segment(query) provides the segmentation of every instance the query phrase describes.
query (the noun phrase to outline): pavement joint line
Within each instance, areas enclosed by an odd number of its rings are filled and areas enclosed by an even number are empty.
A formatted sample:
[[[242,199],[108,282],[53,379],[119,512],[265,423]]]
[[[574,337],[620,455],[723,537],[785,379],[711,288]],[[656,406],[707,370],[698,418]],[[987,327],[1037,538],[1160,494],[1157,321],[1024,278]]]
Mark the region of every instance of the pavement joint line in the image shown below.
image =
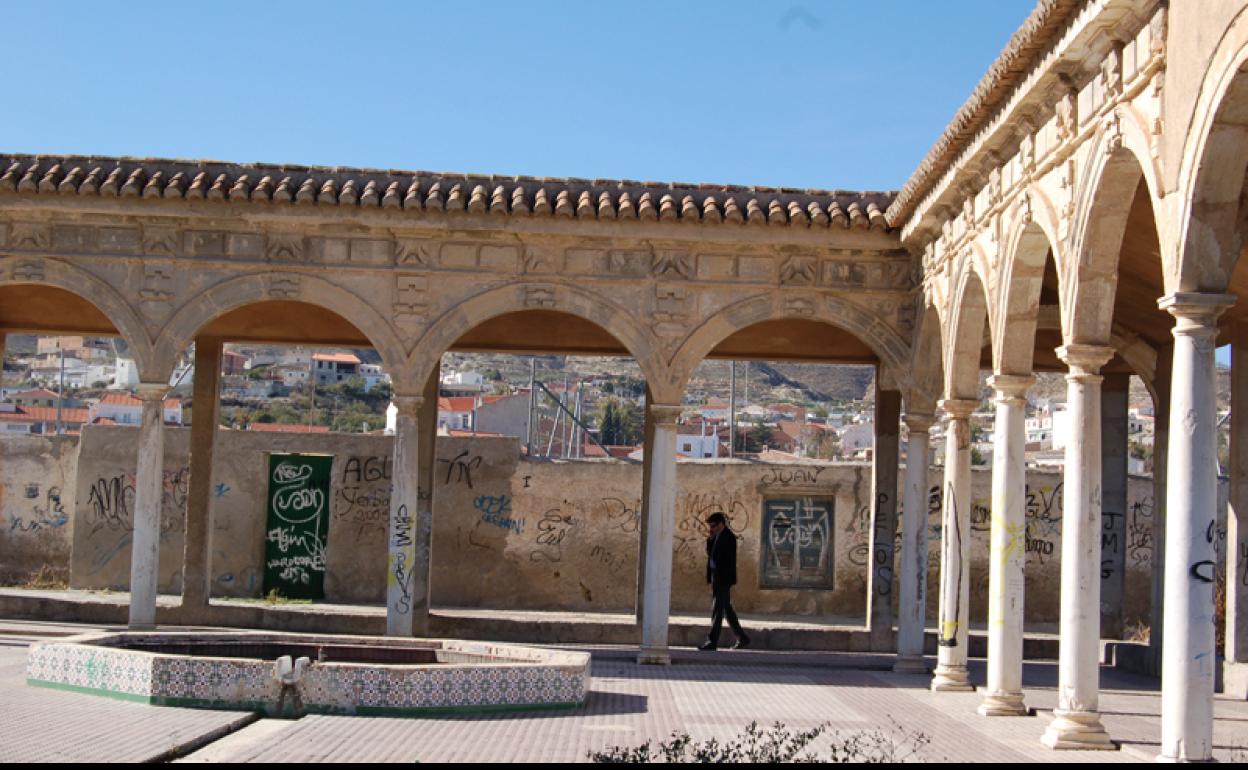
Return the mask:
[[[259,713],[243,713],[236,720],[201,734],[195,735],[188,739],[171,747],[166,751],[146,760],[152,763],[167,763],[183,757],[227,736],[257,721],[262,717]]]

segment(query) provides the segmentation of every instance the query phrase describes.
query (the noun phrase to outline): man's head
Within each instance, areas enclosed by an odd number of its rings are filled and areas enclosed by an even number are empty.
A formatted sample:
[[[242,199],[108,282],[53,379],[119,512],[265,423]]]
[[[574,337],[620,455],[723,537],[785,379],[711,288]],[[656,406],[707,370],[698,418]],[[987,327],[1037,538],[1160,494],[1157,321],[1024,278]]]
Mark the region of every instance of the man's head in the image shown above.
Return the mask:
[[[711,534],[716,534],[728,524],[725,516],[722,512],[714,512],[705,520],[710,530]]]

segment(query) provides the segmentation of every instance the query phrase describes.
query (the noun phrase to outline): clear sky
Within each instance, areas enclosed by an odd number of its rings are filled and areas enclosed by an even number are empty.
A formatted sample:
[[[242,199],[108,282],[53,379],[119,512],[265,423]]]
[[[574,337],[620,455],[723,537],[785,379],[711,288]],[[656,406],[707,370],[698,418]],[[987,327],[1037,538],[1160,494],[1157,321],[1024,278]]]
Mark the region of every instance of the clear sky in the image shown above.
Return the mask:
[[[366,2],[52,2],[7,3],[2,67],[6,109],[0,151],[148,156],[469,172],[856,189],[896,189],[905,181],[1033,5],[1030,0],[752,2]]]

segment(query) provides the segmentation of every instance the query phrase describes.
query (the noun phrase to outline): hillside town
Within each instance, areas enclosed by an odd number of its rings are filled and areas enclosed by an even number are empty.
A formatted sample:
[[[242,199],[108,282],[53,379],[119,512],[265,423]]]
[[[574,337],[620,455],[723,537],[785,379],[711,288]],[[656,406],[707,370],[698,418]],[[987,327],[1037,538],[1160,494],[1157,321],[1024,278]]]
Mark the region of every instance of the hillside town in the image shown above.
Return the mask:
[[[543,356],[540,371],[531,357],[448,354],[441,376],[438,407],[439,435],[519,437],[523,451],[531,456],[562,459],[619,458],[641,460],[645,386],[626,361]],[[758,363],[744,363],[706,362],[691,387],[678,426],[677,452],[683,459],[815,459],[854,462],[871,462],[875,435],[871,368],[830,365],[812,368],[862,370],[828,394]],[[393,433],[395,416],[389,400],[390,380],[371,350],[323,350],[298,347],[231,345],[221,355],[221,427],[239,430],[286,433]],[[0,434],[76,434],[86,424],[139,425],[142,402],[132,394],[139,383],[135,364],[113,338],[40,335],[10,335],[0,396]],[[1061,468],[1071,429],[1059,381],[1056,387],[1038,387],[1026,410],[1026,456],[1029,467]],[[1134,379],[1126,400],[1128,468],[1133,475],[1152,472],[1154,409],[1149,393]],[[193,356],[187,354],[174,373],[165,407],[165,424],[177,426],[190,423]],[[972,418],[972,464],[991,467],[994,413],[988,387]],[[930,462],[940,466],[944,457],[942,432],[935,426],[930,440]],[[1230,408],[1223,392],[1219,412],[1223,424]],[[901,455],[906,457],[906,437],[903,430]]]

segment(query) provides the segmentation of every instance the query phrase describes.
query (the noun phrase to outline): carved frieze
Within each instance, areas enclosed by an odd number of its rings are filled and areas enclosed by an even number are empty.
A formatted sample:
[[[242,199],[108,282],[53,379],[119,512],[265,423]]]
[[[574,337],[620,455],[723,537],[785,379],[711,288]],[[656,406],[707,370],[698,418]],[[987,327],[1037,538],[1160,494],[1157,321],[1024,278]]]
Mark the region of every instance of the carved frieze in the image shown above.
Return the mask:
[[[265,249],[265,258],[270,261],[293,262],[304,262],[306,253],[305,244],[305,238],[295,233],[270,233],[267,238]]]
[[[429,239],[407,238],[400,238],[395,241],[395,253],[397,262],[400,266],[415,267],[427,269],[437,267],[438,243]]]
[[[393,319],[396,325],[410,330],[424,323],[428,310],[428,278],[421,275],[401,274],[396,276],[394,298],[392,307]]]
[[[141,247],[141,235],[138,227],[118,226],[116,227],[103,227],[99,228],[97,239],[99,249],[102,253],[111,254],[139,254]]]
[[[42,260],[34,259],[26,259],[17,261],[12,270],[12,278],[17,281],[32,282],[42,282],[45,277],[44,265]]]
[[[687,252],[666,250],[656,250],[652,256],[651,271],[656,277],[665,278],[679,278],[688,279],[693,276],[693,263],[691,255]]]
[[[553,308],[556,304],[554,287],[537,286],[539,287],[528,287],[525,292],[524,303],[526,307],[535,308]]]
[[[300,292],[300,278],[297,274],[287,273],[281,273],[268,276],[268,293],[271,298],[288,300],[297,298]]]
[[[45,250],[51,245],[51,229],[49,225],[41,223],[19,222],[13,222],[10,226],[7,246],[12,249],[19,250]]]
[[[171,262],[144,261],[142,284],[139,293],[142,302],[170,302],[174,297],[174,268]]]
[[[816,303],[813,298],[802,296],[787,296],[784,301],[784,311],[786,315],[797,317],[810,317],[814,315],[816,307]]]
[[[780,284],[785,285],[796,285],[809,286],[814,284],[816,279],[818,270],[817,259],[812,256],[793,256],[785,260],[780,269]]]
[[[655,310],[653,314],[655,321],[653,328],[656,334],[665,338],[675,338],[681,336],[688,327],[691,304],[691,295],[688,289],[680,287],[658,286],[655,290]]]
[[[142,238],[141,242],[143,254],[159,256],[177,256],[180,239],[177,228],[165,225],[145,225],[141,228]]]
[[[217,231],[189,231],[184,234],[184,250],[187,255],[195,257],[224,257],[226,253],[226,238],[225,233]]]

